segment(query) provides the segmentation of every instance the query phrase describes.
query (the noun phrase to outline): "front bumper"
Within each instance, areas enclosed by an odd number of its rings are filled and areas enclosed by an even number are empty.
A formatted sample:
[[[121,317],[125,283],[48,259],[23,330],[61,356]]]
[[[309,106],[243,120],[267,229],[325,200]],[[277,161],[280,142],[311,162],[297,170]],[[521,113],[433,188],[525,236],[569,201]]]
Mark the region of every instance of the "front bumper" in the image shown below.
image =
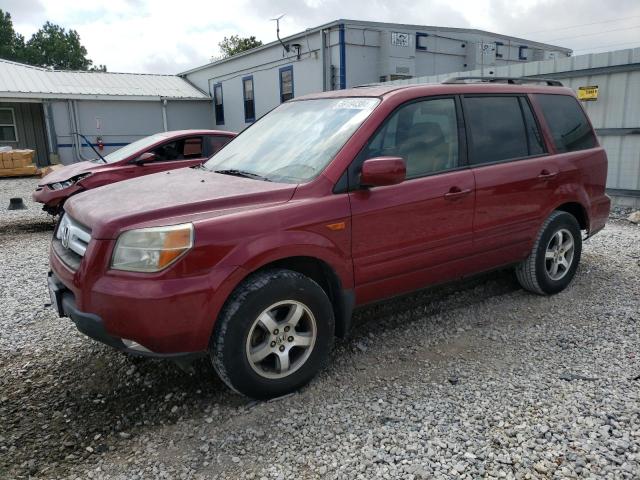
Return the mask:
[[[159,358],[184,359],[204,356],[206,352],[157,353],[150,350],[134,341],[109,334],[101,317],[97,315],[81,311],[77,307],[74,294],[50,271],[48,275],[48,282],[52,306],[57,310],[59,317],[69,317],[81,333],[95,340],[110,346],[120,351],[134,355],[141,356]]]
[[[46,185],[39,185],[32,194],[33,201],[44,204],[45,209],[59,209],[65,201],[71,196],[83,190],[80,186],[74,185],[58,190],[53,190]]]

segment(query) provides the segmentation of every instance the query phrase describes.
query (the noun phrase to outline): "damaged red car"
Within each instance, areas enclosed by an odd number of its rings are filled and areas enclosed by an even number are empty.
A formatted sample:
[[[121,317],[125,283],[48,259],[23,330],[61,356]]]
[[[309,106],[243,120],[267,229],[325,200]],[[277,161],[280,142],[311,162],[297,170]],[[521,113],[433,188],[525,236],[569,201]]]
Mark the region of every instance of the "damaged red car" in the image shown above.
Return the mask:
[[[236,135],[234,132],[211,130],[181,130],[158,133],[135,141],[105,156],[65,166],[48,174],[41,180],[32,196],[33,200],[43,204],[43,209],[54,216],[61,212],[64,202],[70,197],[78,193],[105,185],[158,172],[199,165],[218,151]]]

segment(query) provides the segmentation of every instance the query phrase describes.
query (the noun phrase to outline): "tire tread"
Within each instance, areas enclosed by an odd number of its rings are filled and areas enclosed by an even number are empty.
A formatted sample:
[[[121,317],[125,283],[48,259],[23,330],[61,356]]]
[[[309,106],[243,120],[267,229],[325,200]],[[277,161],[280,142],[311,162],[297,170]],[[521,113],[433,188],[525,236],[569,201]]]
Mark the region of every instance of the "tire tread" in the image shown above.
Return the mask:
[[[240,284],[227,300],[217,320],[210,343],[210,356],[214,369],[225,384],[234,392],[244,395],[233,383],[226,369],[224,359],[224,345],[227,331],[234,317],[249,295],[264,288],[274,280],[287,279],[297,281],[304,280],[312,282],[321,290],[323,289],[314,281],[301,273],[290,270],[274,268],[253,273]],[[330,348],[333,343],[333,338],[330,338]],[[326,359],[322,366],[326,366]]]
[[[546,295],[546,292],[540,287],[536,273],[536,265],[539,246],[543,235],[550,223],[554,221],[555,219],[564,215],[568,215],[567,212],[555,210],[547,218],[541,227],[538,233],[530,254],[528,257],[517,265],[515,271],[517,279],[521,286],[526,290],[541,295]]]

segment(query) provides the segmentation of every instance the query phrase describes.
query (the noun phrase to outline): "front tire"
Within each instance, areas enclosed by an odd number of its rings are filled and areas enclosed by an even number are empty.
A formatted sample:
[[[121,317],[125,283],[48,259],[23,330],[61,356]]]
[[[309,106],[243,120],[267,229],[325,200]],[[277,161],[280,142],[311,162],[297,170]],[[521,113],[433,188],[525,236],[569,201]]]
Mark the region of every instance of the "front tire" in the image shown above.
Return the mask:
[[[558,293],[567,287],[575,275],[581,256],[582,240],[580,227],[574,216],[566,212],[560,211],[554,211],[545,221],[539,233],[529,256],[516,267],[516,276],[521,286],[525,289],[541,295],[548,295]]]
[[[267,399],[287,394],[307,384],[326,363],[333,343],[334,329],[333,309],[325,291],[313,280],[297,272],[284,269],[273,269],[256,273],[247,278],[228,299],[216,324],[211,342],[210,355],[214,368],[223,381],[232,389],[242,394],[259,399]]]

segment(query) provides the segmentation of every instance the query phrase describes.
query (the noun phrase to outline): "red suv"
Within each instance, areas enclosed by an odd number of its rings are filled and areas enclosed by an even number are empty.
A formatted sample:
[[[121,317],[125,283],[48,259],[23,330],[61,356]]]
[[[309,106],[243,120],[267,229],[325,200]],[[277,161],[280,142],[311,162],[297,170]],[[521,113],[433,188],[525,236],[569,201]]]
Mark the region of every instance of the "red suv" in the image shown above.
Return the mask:
[[[43,209],[54,216],[61,212],[65,201],[71,196],[83,191],[119,181],[168,170],[198,165],[218,151],[236,135],[232,132],[209,130],[183,130],[158,133],[135,141],[103,157],[66,166],[47,175],[39,183],[32,197],[34,201],[44,204]]]
[[[60,315],[70,317],[81,332],[123,351],[153,356],[209,355],[220,377],[234,390],[259,399],[283,395],[309,382],[327,360],[334,337],[348,333],[353,307],[511,264],[523,288],[542,295],[563,291],[575,274],[581,256],[582,232],[589,237],[604,227],[611,203],[605,192],[607,159],[584,112],[571,90],[551,81],[527,85],[513,79],[488,82],[451,81],[446,84],[360,88],[309,95],[286,102],[249,127],[199,169],[183,169],[108,186],[70,198],[54,235],[50,258],[49,284],[52,300]]]

